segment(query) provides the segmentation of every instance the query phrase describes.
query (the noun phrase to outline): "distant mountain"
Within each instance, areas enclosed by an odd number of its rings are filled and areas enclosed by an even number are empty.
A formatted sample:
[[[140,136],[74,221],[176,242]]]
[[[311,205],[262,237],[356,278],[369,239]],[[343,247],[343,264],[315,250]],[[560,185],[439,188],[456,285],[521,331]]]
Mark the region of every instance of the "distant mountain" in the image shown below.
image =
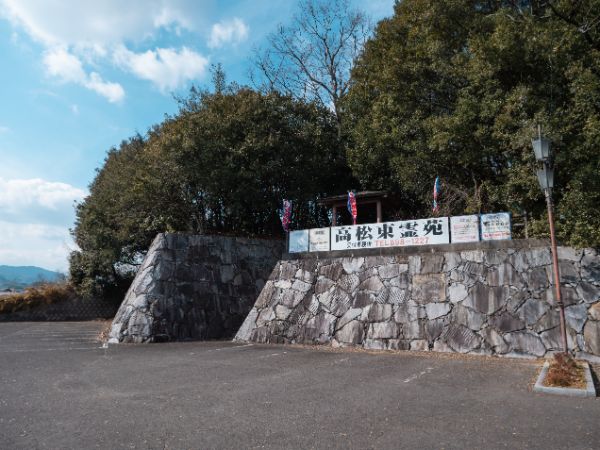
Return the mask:
[[[34,266],[12,266],[0,265],[0,290],[11,288],[14,289],[22,289],[33,284],[44,281],[47,282],[53,282],[58,280],[63,276],[59,273]]]

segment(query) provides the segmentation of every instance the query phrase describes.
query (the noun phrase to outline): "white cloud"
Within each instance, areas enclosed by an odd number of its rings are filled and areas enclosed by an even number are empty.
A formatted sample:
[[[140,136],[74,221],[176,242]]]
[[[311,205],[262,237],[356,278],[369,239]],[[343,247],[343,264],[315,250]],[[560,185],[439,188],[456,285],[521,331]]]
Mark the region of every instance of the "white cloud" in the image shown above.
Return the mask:
[[[0,220],[0,265],[35,265],[51,270],[66,271],[68,266],[68,256],[71,250],[76,247],[67,227],[52,226],[37,224],[18,224]]]
[[[212,25],[211,34],[208,43],[208,48],[215,48],[222,47],[224,44],[229,43],[234,44],[242,42],[248,38],[249,28],[240,18],[233,18],[232,20],[222,21]]]
[[[19,265],[35,265],[51,269],[66,269],[68,252],[75,247],[68,229],[74,224],[74,202],[82,200],[87,195],[85,191],[66,183],[48,181],[41,179],[10,179],[0,178],[0,264]]]
[[[40,213],[41,215],[58,212],[71,214],[73,202],[81,200],[86,196],[86,191],[68,184],[59,182],[52,182],[41,179],[9,179],[0,178],[0,217],[19,216],[32,217],[32,214]]]
[[[128,50],[127,46],[143,44],[154,38],[161,29],[180,34],[181,30],[198,31],[207,26],[205,18],[207,9],[217,7],[208,1],[200,4],[193,0],[113,0],[91,1],[69,0],[0,0],[0,16],[6,17],[14,25],[45,47],[43,62],[49,74],[67,83],[75,83],[94,91],[114,103],[121,101],[125,95],[123,87],[118,83],[104,80],[101,74],[102,64],[114,63],[115,55],[125,56],[119,60],[119,66],[141,78],[152,81],[163,91],[181,86],[187,81],[196,79],[204,74],[208,61],[204,56],[185,47],[178,51],[166,48],[135,53]]]
[[[116,63],[123,68],[131,72],[140,78],[151,81],[163,92],[170,89],[174,89],[181,86],[187,82],[201,77],[205,74],[209,59],[185,47],[178,51],[171,48],[159,48],[141,53],[135,53],[122,46],[115,51],[114,58]]]
[[[24,29],[31,37],[47,46],[63,45],[98,46],[108,46],[128,40],[139,41],[149,36],[156,28],[174,26],[186,29],[193,29],[195,25],[200,23],[202,10],[194,0],[112,0],[92,1],[70,0],[0,0],[4,15]]]
[[[194,23],[193,12],[186,8],[184,4],[175,5],[175,2],[171,2],[169,6],[163,5],[157,10],[152,12],[153,20],[153,24],[155,28],[168,27],[173,25],[177,28],[183,28],[191,30],[194,28],[193,23]],[[199,9],[196,4],[196,11]],[[147,0],[145,4],[147,5]]]
[[[125,95],[124,90],[120,84],[112,82],[104,81],[98,73],[93,72],[88,75],[85,71],[79,58],[61,47],[55,47],[45,52],[43,62],[49,75],[56,77],[64,82],[70,82],[79,84],[93,91],[106,98],[109,102],[114,103],[121,101]]]
[[[125,91],[119,83],[104,81],[98,73],[92,72],[84,84],[84,86],[107,98],[112,103],[116,103],[121,101],[125,95]]]
[[[56,77],[65,82],[71,82],[82,83],[86,80],[87,76],[83,68],[80,60],[63,48],[58,47],[47,51],[43,57],[43,62],[49,75]]]

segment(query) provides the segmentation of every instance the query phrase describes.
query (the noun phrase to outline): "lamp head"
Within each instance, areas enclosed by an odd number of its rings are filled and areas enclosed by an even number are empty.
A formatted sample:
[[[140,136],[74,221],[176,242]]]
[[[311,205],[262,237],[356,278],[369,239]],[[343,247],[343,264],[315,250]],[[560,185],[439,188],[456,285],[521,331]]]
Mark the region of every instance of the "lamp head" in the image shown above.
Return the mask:
[[[544,164],[543,168],[537,171],[537,175],[539,184],[542,190],[545,191],[553,188],[554,182],[554,173],[553,169]]]
[[[550,160],[551,154],[551,141],[541,136],[531,142],[534,150],[535,156],[537,161],[542,162],[546,162]]]

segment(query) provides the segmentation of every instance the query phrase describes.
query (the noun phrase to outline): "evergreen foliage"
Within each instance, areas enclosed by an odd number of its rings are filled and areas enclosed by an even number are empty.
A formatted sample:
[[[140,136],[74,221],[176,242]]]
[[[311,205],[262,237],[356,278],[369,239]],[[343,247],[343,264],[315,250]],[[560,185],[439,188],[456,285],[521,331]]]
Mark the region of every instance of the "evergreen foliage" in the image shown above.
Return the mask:
[[[380,22],[353,69],[351,89],[345,100],[349,121],[346,126],[351,138],[347,160],[364,187],[394,190],[413,200],[409,214],[419,216],[430,214],[432,183],[437,174],[443,181],[442,214],[459,214],[507,210],[520,215],[524,210],[533,215],[534,232],[543,236],[547,226],[544,199],[537,182],[531,144],[538,123],[552,140],[555,157],[555,191],[559,235],[563,242],[576,245],[600,245],[600,215],[597,210],[600,199],[600,127],[600,63],[598,23],[600,16],[600,2],[593,0],[576,2],[554,1],[405,0],[396,4],[394,16]]]
[[[284,197],[295,201],[293,228],[328,225],[325,213],[314,201],[326,195],[343,193],[351,187],[392,190],[403,205],[396,214],[401,218],[430,216],[433,181],[437,175],[442,179],[441,215],[506,211],[531,216],[530,236],[547,236],[546,207],[534,173],[536,166],[531,145],[539,123],[552,142],[555,156],[555,190],[557,230],[562,243],[578,246],[600,246],[600,0],[404,0],[395,4],[394,16],[380,22],[352,68],[349,89],[336,98],[335,112],[325,108],[322,101],[308,102],[277,92],[275,83],[266,94],[226,83],[221,67],[214,67],[214,93],[193,89],[188,97],[180,100],[180,112],[155,126],[144,136],[135,136],[110,150],[90,189],[90,196],[77,207],[77,222],[73,233],[80,249],[71,255],[71,278],[81,292],[121,296],[155,234],[167,231],[281,236],[278,210]],[[290,83],[299,81],[298,74],[290,72]]]
[[[338,192],[348,185],[349,175],[342,146],[337,137],[336,119],[330,110],[275,93],[264,95],[249,89],[223,85],[222,74],[215,93],[193,90],[188,98],[182,99],[179,113],[151,129],[146,137],[135,136],[109,152],[104,163],[90,187],[90,196],[77,207],[77,218],[74,236],[80,249],[71,255],[71,278],[82,292],[106,296],[117,295],[125,290],[142,256],[157,233],[168,231],[200,233],[222,233],[240,235],[283,236],[278,211],[284,198],[294,201],[294,227],[312,227],[326,224],[326,212],[314,203],[319,197]]]

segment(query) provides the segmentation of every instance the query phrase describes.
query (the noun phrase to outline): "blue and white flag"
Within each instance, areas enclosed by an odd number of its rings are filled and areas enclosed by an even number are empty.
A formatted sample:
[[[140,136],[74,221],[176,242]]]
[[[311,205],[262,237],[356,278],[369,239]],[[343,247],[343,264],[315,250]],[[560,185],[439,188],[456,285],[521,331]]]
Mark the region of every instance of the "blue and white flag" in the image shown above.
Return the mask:
[[[440,195],[441,190],[440,181],[439,177],[436,177],[434,184],[433,195],[433,212],[438,212],[439,210],[438,196]]]

